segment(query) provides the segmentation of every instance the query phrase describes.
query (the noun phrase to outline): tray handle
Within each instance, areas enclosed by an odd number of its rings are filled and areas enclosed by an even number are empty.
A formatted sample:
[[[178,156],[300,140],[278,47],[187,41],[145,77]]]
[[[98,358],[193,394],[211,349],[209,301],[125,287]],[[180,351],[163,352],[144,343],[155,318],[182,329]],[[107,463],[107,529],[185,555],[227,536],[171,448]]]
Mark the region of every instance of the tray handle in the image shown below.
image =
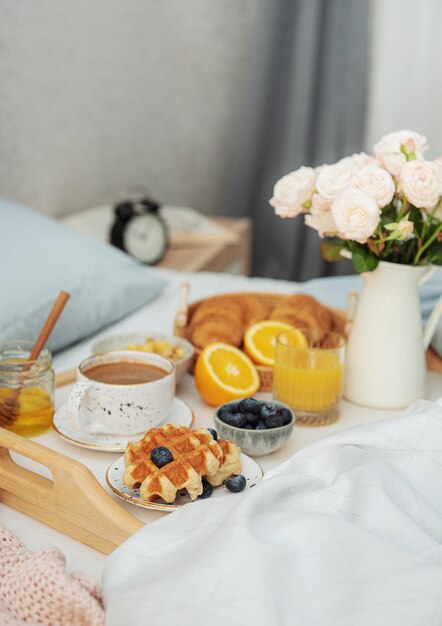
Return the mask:
[[[178,310],[174,322],[174,331],[177,336],[184,336],[186,327],[188,322],[188,299],[190,288],[190,284],[186,281],[182,283],[180,290]]]
[[[143,523],[120,507],[101,486],[89,469],[77,461],[39,444],[0,427],[0,501],[8,506],[43,523],[104,554],[109,554],[132,534],[143,527]],[[9,454],[12,451],[40,463],[50,470],[53,480],[48,479],[18,465]]]

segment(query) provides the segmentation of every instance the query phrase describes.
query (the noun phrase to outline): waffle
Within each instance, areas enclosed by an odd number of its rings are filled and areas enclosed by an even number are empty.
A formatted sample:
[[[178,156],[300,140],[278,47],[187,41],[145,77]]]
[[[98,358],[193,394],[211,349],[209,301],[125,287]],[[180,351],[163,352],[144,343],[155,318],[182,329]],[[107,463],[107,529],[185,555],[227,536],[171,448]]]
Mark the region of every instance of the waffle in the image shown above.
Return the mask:
[[[223,453],[223,457],[220,461],[219,469],[214,473],[206,476],[207,481],[214,487],[221,485],[226,479],[234,474],[239,474],[242,472],[242,468],[240,458],[240,448],[231,442],[226,440],[219,439],[218,443]]]
[[[149,430],[139,442],[129,443],[124,456],[125,468],[123,479],[126,486],[132,489],[140,486],[140,496],[148,502],[161,498],[168,503],[174,503],[178,489],[186,489],[193,501],[201,494],[203,489],[202,480],[203,475],[213,484],[221,484],[225,478],[220,481],[221,475],[227,477],[236,472],[237,467],[240,473],[239,448],[229,442],[215,441],[207,429],[191,430],[187,428],[169,424],[162,428]],[[166,446],[172,454],[173,461],[159,469],[150,458],[151,451],[159,446]],[[233,457],[237,458],[237,462],[233,462]]]

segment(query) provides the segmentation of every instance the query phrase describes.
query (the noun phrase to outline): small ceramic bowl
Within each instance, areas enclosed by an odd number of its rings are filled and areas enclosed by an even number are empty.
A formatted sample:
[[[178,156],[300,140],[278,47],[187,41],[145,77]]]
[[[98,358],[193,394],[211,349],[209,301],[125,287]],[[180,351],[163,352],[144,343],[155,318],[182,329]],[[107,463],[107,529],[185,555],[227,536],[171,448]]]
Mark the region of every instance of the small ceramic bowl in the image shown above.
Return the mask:
[[[296,419],[294,414],[290,407],[279,401],[272,400],[270,401],[263,401],[263,403],[272,405],[278,408],[286,408],[291,412],[292,418],[291,422],[285,426],[263,430],[253,430],[232,426],[225,423],[218,416],[218,412],[225,406],[229,406],[230,402],[222,405],[217,408],[214,414],[215,429],[221,438],[232,441],[240,447],[242,452],[250,456],[263,456],[279,450],[284,445],[291,435]]]
[[[135,343],[142,345],[145,343],[147,338],[152,338],[155,340],[165,339],[170,345],[179,345],[184,351],[184,358],[174,362],[175,368],[176,380],[177,384],[181,378],[188,372],[192,364],[194,356],[194,349],[191,343],[179,337],[169,334],[153,331],[144,331],[142,332],[135,332],[122,335],[118,335],[106,337],[95,343],[92,347],[92,354],[96,354],[121,350],[125,350],[129,344]]]

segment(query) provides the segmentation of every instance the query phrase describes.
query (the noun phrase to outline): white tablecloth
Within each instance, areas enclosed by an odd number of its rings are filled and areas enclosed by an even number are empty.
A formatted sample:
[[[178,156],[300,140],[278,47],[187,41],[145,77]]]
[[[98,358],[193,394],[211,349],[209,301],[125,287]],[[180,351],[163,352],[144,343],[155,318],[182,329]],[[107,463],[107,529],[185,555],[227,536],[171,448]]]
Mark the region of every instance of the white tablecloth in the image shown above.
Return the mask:
[[[89,355],[92,343],[100,337],[115,333],[138,330],[150,330],[171,331],[178,304],[178,292],[181,282],[186,279],[191,283],[191,300],[222,292],[244,290],[251,291],[276,291],[282,293],[292,293],[297,290],[311,293],[330,305],[345,309],[347,294],[355,285],[355,277],[345,277],[333,280],[323,279],[300,285],[288,282],[268,279],[250,279],[219,274],[197,274],[189,275],[166,271],[161,272],[170,280],[169,285],[158,299],[94,337],[90,338],[55,356],[54,363],[57,372],[75,367],[79,361]],[[31,550],[37,550],[54,544],[66,553],[69,570],[83,569],[100,578],[104,563],[104,557],[96,552],[55,531],[0,504],[0,520],[25,541]],[[342,401],[340,419],[335,425],[319,428],[295,428],[292,438],[283,449],[267,457],[261,457],[259,461],[265,471],[272,469],[287,459],[294,453],[312,442],[351,426],[367,423],[397,415],[398,411],[381,412],[353,405]],[[35,439],[40,443],[77,459],[89,467],[106,489],[105,474],[107,468],[117,455],[110,453],[99,453],[76,447],[62,440],[52,431]],[[212,409],[203,403],[195,390],[192,377],[188,376],[178,388],[177,394],[193,407],[196,417],[196,426],[212,426]],[[435,374],[428,374],[428,398],[435,399],[442,396],[442,377]],[[147,523],[162,517],[162,513],[144,511],[131,505],[118,500],[127,510]],[[69,392],[69,386],[56,391],[56,407],[65,401]],[[20,463],[45,475],[41,467],[21,458]]]

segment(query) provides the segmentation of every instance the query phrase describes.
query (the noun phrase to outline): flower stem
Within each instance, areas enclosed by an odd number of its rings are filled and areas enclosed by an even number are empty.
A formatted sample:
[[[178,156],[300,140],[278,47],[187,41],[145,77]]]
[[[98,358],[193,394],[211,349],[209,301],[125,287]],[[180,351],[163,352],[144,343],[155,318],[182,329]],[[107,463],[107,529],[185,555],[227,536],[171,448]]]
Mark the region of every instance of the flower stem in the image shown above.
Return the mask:
[[[408,201],[406,197],[404,197],[402,201],[401,206],[399,210],[399,212],[395,221],[400,222],[403,217],[406,213],[408,206]],[[394,239],[390,239],[386,238],[387,243],[385,249],[385,251],[384,258],[388,258],[389,253],[390,254],[392,246],[394,245]]]
[[[437,228],[433,234],[426,242],[418,251],[414,259],[414,260],[413,264],[416,265],[420,259],[423,253],[433,242],[437,237],[440,232],[442,232],[442,222]]]
[[[422,231],[422,235],[421,233],[422,240],[424,240],[429,227],[431,225],[433,217],[438,207],[439,203],[438,203],[429,215],[427,221],[424,221]]]
[[[402,217],[406,214],[406,210],[408,207],[408,201],[406,197],[404,197],[402,203],[398,216],[396,221],[399,222],[401,221]]]

